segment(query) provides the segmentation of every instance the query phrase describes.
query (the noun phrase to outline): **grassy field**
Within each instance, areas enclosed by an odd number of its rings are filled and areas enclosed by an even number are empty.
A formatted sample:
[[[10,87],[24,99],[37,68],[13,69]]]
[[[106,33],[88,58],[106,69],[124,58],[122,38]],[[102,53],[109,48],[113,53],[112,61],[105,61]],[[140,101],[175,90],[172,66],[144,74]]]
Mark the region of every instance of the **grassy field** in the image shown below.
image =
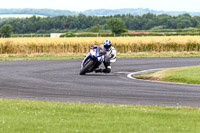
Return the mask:
[[[200,84],[200,66],[192,66],[190,67],[185,67],[169,69],[164,70],[156,72],[157,73],[153,73],[148,75],[136,76],[138,78],[154,80],[167,81],[171,82],[175,82],[191,84]]]
[[[13,60],[41,60],[58,59],[83,59],[86,54],[65,54],[46,53],[42,54],[24,54],[26,55],[22,54],[0,54],[0,61]],[[200,52],[195,52],[196,51],[192,52],[138,52],[123,54],[117,54],[117,58],[144,58],[161,57],[200,57]]]
[[[139,106],[115,105],[93,104],[69,103],[46,102],[38,101],[14,100],[0,99],[0,132],[5,133],[13,133],[11,132],[20,133],[41,133],[67,133],[88,132],[99,133],[103,132],[108,133],[122,133],[120,132],[127,133],[198,133],[200,130],[200,109],[198,108],[175,107],[155,106]]]
[[[41,54],[37,55],[37,54],[35,55],[0,55],[0,61],[4,61],[15,60],[43,60],[58,59],[83,59],[85,55],[82,54],[78,55],[61,55],[45,54]]]

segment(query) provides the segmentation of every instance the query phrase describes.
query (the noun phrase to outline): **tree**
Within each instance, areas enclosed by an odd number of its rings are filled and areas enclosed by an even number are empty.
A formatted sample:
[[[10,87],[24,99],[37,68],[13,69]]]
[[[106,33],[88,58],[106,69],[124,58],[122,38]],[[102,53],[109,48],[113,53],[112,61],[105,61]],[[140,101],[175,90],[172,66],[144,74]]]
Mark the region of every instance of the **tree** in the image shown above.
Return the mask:
[[[182,25],[184,25],[180,22],[178,23],[177,24],[177,29],[182,29]]]
[[[7,25],[2,26],[0,29],[1,36],[6,37],[10,37],[12,32],[12,28],[13,29],[11,25],[9,24],[5,24]]]
[[[121,19],[115,18],[111,18],[107,20],[108,29],[109,28],[110,28],[112,32],[112,33],[117,34],[119,34],[127,31],[125,27],[125,24],[123,20]]]
[[[197,26],[197,28],[199,32],[200,35],[200,21]]]
[[[102,28],[98,23],[97,25],[93,26],[89,29],[89,31],[94,32],[98,32],[103,29]]]

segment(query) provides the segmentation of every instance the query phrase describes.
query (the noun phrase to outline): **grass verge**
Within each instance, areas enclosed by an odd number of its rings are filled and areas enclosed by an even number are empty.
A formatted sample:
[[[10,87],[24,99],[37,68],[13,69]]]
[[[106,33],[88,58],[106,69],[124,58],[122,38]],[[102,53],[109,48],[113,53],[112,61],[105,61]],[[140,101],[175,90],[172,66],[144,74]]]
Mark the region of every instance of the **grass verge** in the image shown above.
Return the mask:
[[[11,60],[38,60],[47,59],[45,60],[52,59],[82,59],[87,54],[57,54],[47,53],[44,53],[40,54],[30,54],[26,55],[14,54],[1,54],[0,57],[0,61]],[[117,56],[119,58],[140,58],[157,57],[200,57],[200,53],[198,52],[192,51],[194,52],[140,52],[132,53],[122,54],[118,53]]]
[[[50,56],[43,55],[39,56],[12,56],[4,57],[0,57],[0,61],[16,60],[42,60],[57,59],[80,59],[84,57],[84,55],[74,55],[60,56]]]
[[[167,81],[171,82],[175,82],[191,84],[200,84],[200,66],[191,66],[189,67],[185,67],[169,69],[164,70],[160,71],[150,74],[138,76],[135,77],[137,78],[153,80]]]
[[[146,106],[116,105],[94,104],[68,103],[64,103],[41,101],[16,100],[0,99],[0,132],[5,133],[9,133],[13,132],[18,133],[26,132],[30,133],[41,132],[55,133],[74,132],[106,132],[113,133],[111,132],[138,133],[161,133],[165,132],[174,133],[196,133],[200,131],[200,109],[198,108],[177,107],[155,106]]]

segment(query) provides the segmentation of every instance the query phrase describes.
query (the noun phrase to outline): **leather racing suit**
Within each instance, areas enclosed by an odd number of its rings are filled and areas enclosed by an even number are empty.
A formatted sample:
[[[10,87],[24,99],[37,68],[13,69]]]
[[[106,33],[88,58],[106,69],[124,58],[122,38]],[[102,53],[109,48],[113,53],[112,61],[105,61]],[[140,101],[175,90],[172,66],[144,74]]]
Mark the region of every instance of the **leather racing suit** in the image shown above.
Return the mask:
[[[114,47],[112,46],[108,49],[104,48],[104,45],[101,45],[97,47],[97,50],[99,55],[98,60],[99,58],[101,62],[102,60],[105,67],[106,68],[102,70],[100,69],[95,71],[95,72],[99,72],[110,73],[111,71],[111,63],[116,61],[116,51]],[[100,65],[100,63],[98,67],[98,64],[96,67],[98,68]]]

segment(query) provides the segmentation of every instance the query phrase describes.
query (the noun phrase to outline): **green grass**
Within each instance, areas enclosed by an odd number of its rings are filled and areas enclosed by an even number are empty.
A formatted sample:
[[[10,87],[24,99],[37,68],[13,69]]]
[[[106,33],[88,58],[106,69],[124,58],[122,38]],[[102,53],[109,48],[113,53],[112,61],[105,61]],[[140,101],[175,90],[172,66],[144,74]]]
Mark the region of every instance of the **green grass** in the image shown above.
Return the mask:
[[[40,101],[16,100],[0,99],[0,132],[5,133],[45,133],[72,133],[81,132],[116,133],[116,132],[123,133],[198,133],[200,130],[200,109],[198,108],[177,107],[155,106],[148,106],[114,105],[96,104],[66,103],[50,102]]]
[[[152,79],[164,81],[175,82],[191,84],[200,84],[200,66],[191,66],[189,67],[185,67],[169,69],[164,70],[156,72],[157,73],[147,74],[149,75],[135,76],[138,78],[148,79]]]
[[[4,57],[0,57],[0,61],[13,60],[42,60],[57,59],[80,59],[84,58],[84,55],[75,55],[71,56],[30,56],[32,57],[25,56],[21,56],[17,57],[17,56]]]
[[[83,59],[86,54],[63,55],[48,54],[24,55],[7,54],[4,54],[0,55],[0,61],[11,60],[38,60],[47,59],[45,60],[52,59]],[[192,52],[139,52],[123,54],[117,54],[117,58],[141,58],[158,57],[200,57],[200,53],[198,52],[194,52],[194,51]]]

